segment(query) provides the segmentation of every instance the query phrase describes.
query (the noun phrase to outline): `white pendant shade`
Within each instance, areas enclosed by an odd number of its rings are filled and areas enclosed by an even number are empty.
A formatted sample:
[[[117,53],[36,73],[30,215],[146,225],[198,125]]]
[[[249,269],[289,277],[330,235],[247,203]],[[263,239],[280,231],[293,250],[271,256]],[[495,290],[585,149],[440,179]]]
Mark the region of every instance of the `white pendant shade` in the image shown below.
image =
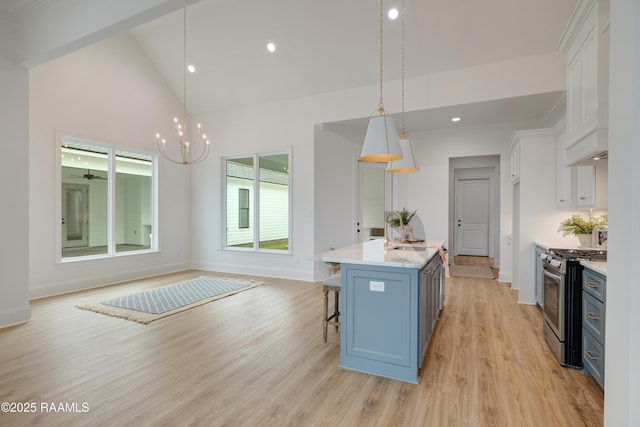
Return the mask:
[[[420,170],[416,163],[414,154],[413,149],[413,142],[407,135],[401,134],[399,141],[400,146],[402,151],[403,157],[402,159],[390,162],[388,167],[387,172],[395,173],[408,172],[415,172]]]
[[[402,159],[402,151],[398,139],[398,135],[393,118],[387,114],[380,114],[371,118],[366,133],[363,147],[361,153],[360,160],[367,162],[387,162]]]

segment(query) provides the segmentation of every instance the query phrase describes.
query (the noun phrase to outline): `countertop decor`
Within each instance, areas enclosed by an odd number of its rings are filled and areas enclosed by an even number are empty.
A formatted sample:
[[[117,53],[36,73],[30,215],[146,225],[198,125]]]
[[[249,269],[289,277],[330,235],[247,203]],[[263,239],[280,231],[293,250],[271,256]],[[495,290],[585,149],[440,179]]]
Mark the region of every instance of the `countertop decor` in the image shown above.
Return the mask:
[[[586,247],[590,247],[592,244],[592,234],[595,227],[602,226],[606,226],[608,222],[608,215],[604,214],[598,216],[594,216],[590,213],[589,219],[585,219],[580,215],[574,215],[561,222],[557,232],[563,232],[563,236],[574,235],[578,237],[581,246]]]

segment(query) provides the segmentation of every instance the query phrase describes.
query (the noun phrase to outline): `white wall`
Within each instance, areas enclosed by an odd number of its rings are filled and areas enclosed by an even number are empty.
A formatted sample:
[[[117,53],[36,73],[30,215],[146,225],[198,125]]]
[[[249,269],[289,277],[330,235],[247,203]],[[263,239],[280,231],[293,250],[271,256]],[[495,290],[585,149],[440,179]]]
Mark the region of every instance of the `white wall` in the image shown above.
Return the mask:
[[[610,54],[609,166],[609,226],[606,331],[605,386],[605,426],[639,426],[640,421],[640,365],[637,361],[640,350],[640,282],[637,270],[637,264],[640,257],[640,225],[637,220],[640,216],[640,137],[640,93],[638,89],[640,82],[640,8],[637,1],[611,0]]]
[[[319,237],[330,246],[354,235],[335,223],[350,223],[350,231],[354,226],[354,195],[353,190],[355,158],[332,161],[330,154],[314,161],[314,145],[324,143],[323,136],[314,141],[314,125],[367,116],[377,107],[378,87],[370,86],[306,98],[208,115],[199,119],[213,137],[213,168],[196,167],[192,169],[192,191],[198,195],[193,202],[192,265],[198,268],[314,280],[321,277],[322,266],[314,267],[315,248],[326,245],[315,245],[314,240]],[[292,256],[228,251],[220,250],[220,157],[281,150],[292,147],[293,201]],[[460,103],[475,102],[498,98],[561,90],[566,86],[563,71],[565,61],[563,55],[549,54],[474,67],[406,80],[406,89],[409,96],[407,111]],[[424,153],[424,170],[408,178],[408,198],[398,197],[399,206],[411,206],[414,199],[421,199],[425,182],[433,183],[435,196],[432,202],[420,201],[416,207],[429,229],[427,238],[447,240],[448,188],[435,184],[448,177],[448,157],[455,156],[496,154],[504,152],[509,138],[503,133],[502,138],[493,138],[491,150],[480,144],[476,148],[470,135],[463,144],[453,142],[448,148],[429,143],[429,150]],[[385,107],[390,111],[398,111],[401,99],[400,82],[389,82],[385,88]],[[318,218],[319,208],[326,212],[327,199],[315,195],[330,193],[337,182],[351,192],[332,197],[330,217],[326,220]],[[332,174],[331,179],[322,181],[313,176],[322,170]],[[343,135],[344,140],[353,140],[353,135]],[[326,132],[341,133],[336,128]],[[364,138],[364,128],[358,142]],[[433,158],[433,150],[440,152]]]
[[[570,241],[574,244],[575,236],[564,239],[557,231],[560,222],[568,216],[567,212],[558,210],[556,206],[556,186],[557,166],[556,155],[557,133],[552,129],[544,129],[521,132],[517,132],[514,136],[515,143],[520,144],[520,166],[519,229],[514,229],[513,233],[518,235],[515,240],[513,261],[518,265],[514,268],[512,287],[519,290],[519,303],[535,304],[535,242],[549,242]]]
[[[55,130],[60,129],[124,147],[156,152],[155,132],[170,134],[172,127],[172,118],[181,111],[181,103],[169,90],[133,39],[125,35],[120,35],[31,69],[29,75],[29,155],[30,161],[29,184],[29,228],[30,297],[37,297],[107,284],[189,268],[189,213],[190,207],[189,168],[160,160],[159,205],[159,227],[160,251],[156,253],[116,257],[107,259],[56,264],[56,235],[61,227],[55,222],[57,205],[56,194]]]
[[[27,213],[29,208],[28,191],[29,168],[28,149],[28,75],[27,70],[12,64],[13,48],[12,24],[0,13],[0,94],[0,129],[4,129],[0,138],[3,154],[0,159],[0,198],[2,205],[0,212],[0,222],[2,229],[2,242],[0,249],[0,327],[23,322],[30,320],[31,314],[28,298],[28,280],[29,226]]]

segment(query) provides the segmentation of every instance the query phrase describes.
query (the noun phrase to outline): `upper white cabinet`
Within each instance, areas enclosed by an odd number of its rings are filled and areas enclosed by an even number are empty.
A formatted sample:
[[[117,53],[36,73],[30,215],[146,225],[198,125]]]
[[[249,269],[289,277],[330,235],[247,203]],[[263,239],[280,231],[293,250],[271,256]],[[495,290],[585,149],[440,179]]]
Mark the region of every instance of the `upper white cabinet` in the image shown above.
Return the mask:
[[[556,206],[560,209],[606,209],[608,201],[608,160],[595,161],[577,166],[565,166],[567,153],[565,149],[567,137],[566,123],[563,119],[555,128],[557,136],[557,155]]]
[[[575,167],[576,185],[576,199],[575,203],[577,208],[582,208],[595,207],[596,198],[595,175],[595,166],[591,165]]]
[[[518,182],[520,178],[520,156],[521,150],[519,142],[515,140],[512,140],[511,145],[511,179],[512,183]]]
[[[565,165],[576,165],[608,149],[608,99],[609,23],[609,0],[581,0],[576,9],[560,41],[560,48],[567,52],[567,133]]]

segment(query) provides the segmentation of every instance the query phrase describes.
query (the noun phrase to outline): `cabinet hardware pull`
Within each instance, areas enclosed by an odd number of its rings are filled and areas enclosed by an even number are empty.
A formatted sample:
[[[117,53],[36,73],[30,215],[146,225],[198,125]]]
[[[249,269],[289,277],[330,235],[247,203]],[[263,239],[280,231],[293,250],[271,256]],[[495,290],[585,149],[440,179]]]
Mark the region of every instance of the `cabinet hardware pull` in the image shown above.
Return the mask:
[[[585,200],[588,198],[584,196],[582,196],[581,195],[580,200]]]
[[[594,288],[598,288],[599,286],[599,284],[591,282],[586,282],[586,285],[589,287]]]
[[[591,351],[587,350],[589,351],[585,351],[585,356],[592,360],[600,360],[600,358],[593,356]]]
[[[561,199],[558,201],[562,202],[565,202],[565,199]]]
[[[599,320],[599,317],[595,316],[594,313],[587,311],[586,314],[590,319],[595,320]]]

